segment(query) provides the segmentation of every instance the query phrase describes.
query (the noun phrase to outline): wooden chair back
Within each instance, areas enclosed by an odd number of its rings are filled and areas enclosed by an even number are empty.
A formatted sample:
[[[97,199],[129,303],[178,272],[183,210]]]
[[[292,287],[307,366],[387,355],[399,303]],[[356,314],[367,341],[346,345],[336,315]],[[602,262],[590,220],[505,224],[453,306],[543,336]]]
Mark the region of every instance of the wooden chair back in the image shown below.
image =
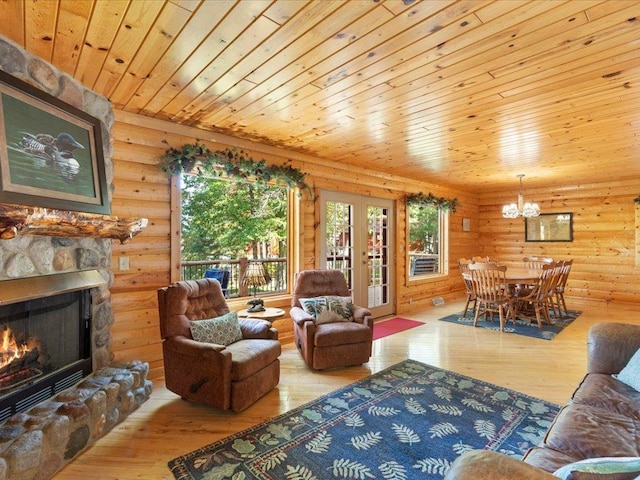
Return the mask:
[[[544,264],[540,268],[540,274],[537,280],[534,284],[528,285],[529,289],[526,295],[523,296],[518,299],[521,302],[541,303],[542,302],[547,303],[550,297],[553,293],[554,288],[557,281],[557,274],[556,263]]]
[[[467,289],[467,294],[472,290],[471,285],[471,274],[468,266],[472,263],[472,260],[464,258],[458,259],[458,265],[464,282]]]
[[[554,259],[549,257],[528,256],[530,257],[524,257],[523,260],[526,268],[534,269],[538,268],[542,268],[542,266],[546,264],[550,264],[554,263]]]
[[[472,262],[475,263],[487,263],[491,262],[490,258],[489,256],[483,257],[474,257],[476,256],[472,257]]]
[[[506,277],[506,273],[507,267],[503,265],[501,266],[491,262],[486,263],[472,263],[468,266],[471,276],[473,291],[477,298],[484,302],[495,304],[503,302],[507,299],[506,286],[507,286]]]
[[[559,291],[564,293],[569,274],[572,268],[573,260],[564,260],[561,266],[561,270],[556,287],[556,291]]]

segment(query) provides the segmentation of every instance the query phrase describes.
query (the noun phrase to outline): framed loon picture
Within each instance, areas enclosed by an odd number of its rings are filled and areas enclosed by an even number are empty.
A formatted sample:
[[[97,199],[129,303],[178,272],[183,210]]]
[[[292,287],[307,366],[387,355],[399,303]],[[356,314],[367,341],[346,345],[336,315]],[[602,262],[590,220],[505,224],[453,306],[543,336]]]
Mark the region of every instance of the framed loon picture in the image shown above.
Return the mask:
[[[0,72],[0,202],[37,207],[104,214],[110,214],[100,120],[4,72]]]

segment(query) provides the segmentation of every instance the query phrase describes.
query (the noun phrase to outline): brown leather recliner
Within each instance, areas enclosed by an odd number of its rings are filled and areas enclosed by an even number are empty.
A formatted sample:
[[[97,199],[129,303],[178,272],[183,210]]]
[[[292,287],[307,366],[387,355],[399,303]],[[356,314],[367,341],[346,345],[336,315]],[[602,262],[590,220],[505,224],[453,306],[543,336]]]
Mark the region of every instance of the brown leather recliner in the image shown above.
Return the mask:
[[[345,297],[351,295],[343,273],[338,270],[304,270],[296,275],[290,313],[293,323],[296,344],[306,364],[313,369],[320,370],[335,367],[359,365],[368,361],[372,351],[373,317],[368,309],[356,306],[352,310],[352,321],[316,324],[313,317],[304,311],[300,303],[300,298],[311,298],[325,296],[338,296]]]
[[[218,281],[212,278],[177,282],[158,290],[158,299],[166,384],[167,388],[184,399],[236,412],[244,410],[279,384],[281,344],[278,340],[278,333],[267,321],[255,319],[238,319],[243,339],[227,345],[198,342],[192,338],[189,321],[219,317],[230,312]]]

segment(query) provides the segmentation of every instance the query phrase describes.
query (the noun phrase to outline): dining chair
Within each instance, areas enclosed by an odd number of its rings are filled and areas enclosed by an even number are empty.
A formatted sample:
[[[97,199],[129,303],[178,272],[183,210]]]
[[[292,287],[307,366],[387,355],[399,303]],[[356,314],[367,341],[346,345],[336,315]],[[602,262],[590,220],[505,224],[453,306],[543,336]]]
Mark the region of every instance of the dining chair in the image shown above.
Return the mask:
[[[476,256],[472,257],[472,263],[486,263],[491,262],[490,258],[489,256],[483,257],[474,257]]]
[[[550,299],[553,294],[557,280],[555,273],[556,263],[545,263],[540,269],[540,275],[535,283],[528,286],[526,291],[522,290],[515,304],[515,315],[521,315],[527,306],[534,310],[539,329],[542,330],[542,318],[548,324],[552,324],[549,312],[551,305]]]
[[[507,323],[510,315],[515,326],[514,297],[510,296],[506,276],[507,266],[501,266],[490,262],[488,263],[471,263],[468,267],[470,271],[474,294],[477,300],[477,305],[475,309],[474,324],[476,327],[481,308],[484,308],[484,314],[493,318],[493,313],[498,312],[500,323],[500,331],[504,332],[505,320],[505,313]]]
[[[568,311],[565,300],[564,295],[569,274],[572,268],[573,260],[566,260],[561,262],[560,269],[555,287],[551,299],[552,303],[554,306],[554,313],[556,306],[560,315],[561,316],[568,316]]]
[[[465,285],[466,291],[466,298],[467,296],[464,312],[462,318],[466,318],[466,316],[470,304],[473,300],[472,312],[476,313],[475,312],[477,304],[477,300],[475,294],[473,290],[473,285],[471,279],[471,274],[469,268],[469,266],[473,261],[465,258],[458,259],[458,265]]]
[[[549,257],[530,256],[522,258],[526,268],[540,268],[544,265],[554,263],[554,259]]]

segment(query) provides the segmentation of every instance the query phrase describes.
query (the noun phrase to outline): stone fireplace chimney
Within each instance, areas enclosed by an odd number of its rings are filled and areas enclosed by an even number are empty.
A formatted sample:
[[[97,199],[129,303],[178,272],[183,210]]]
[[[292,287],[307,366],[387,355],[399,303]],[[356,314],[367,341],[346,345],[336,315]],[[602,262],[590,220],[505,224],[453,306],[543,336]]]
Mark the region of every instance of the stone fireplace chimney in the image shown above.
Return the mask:
[[[0,456],[0,480],[12,478],[31,479],[48,479],[96,440],[104,435],[149,397],[152,384],[147,380],[148,364],[139,361],[114,363],[111,348],[110,326],[113,322],[109,289],[113,281],[111,269],[111,238],[37,236],[19,236],[9,240],[0,239],[0,301],[15,281],[28,291],[26,295],[47,294],[47,279],[59,276],[69,278],[67,274],[75,272],[74,278],[81,278],[84,271],[95,271],[104,280],[90,286],[92,315],[91,334],[92,368],[94,375],[84,379],[76,386],[55,395],[23,413],[17,413],[0,426],[2,445]],[[98,119],[101,125],[102,142],[109,198],[111,202],[113,187],[112,149],[110,135],[114,120],[113,110],[108,100],[86,88],[73,78],[31,54],[4,37],[0,36],[0,70],[9,74]],[[45,290],[36,293],[36,287]]]

